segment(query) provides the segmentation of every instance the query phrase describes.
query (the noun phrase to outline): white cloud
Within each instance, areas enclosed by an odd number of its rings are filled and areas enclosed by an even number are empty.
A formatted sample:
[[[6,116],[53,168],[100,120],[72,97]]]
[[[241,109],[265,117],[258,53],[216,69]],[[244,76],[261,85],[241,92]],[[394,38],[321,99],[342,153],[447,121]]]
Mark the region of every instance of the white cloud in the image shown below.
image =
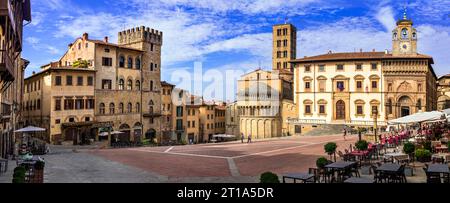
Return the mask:
[[[35,37],[27,37],[25,40],[25,42],[29,43],[34,50],[39,51],[44,51],[50,54],[54,55],[61,54],[61,51],[57,48],[53,46],[49,45],[45,43],[41,43],[41,40]]]
[[[396,22],[395,19],[392,9],[390,6],[385,6],[387,7],[381,7],[378,12],[376,16],[376,19],[384,26],[387,31],[392,31],[395,27]]]

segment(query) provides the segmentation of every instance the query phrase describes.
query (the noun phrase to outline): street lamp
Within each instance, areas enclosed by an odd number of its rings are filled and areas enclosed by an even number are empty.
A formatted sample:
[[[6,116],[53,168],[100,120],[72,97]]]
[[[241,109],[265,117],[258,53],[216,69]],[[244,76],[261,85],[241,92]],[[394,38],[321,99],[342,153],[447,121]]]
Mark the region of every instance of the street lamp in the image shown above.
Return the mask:
[[[374,121],[374,129],[375,143],[377,143],[377,121],[378,113],[378,109],[377,107],[373,107],[372,109],[372,113]]]

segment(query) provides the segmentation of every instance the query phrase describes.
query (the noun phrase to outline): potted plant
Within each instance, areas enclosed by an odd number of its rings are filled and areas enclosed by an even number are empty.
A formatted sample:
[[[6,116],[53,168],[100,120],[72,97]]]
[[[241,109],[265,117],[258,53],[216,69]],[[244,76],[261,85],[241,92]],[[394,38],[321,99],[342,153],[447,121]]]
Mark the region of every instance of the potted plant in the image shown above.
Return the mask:
[[[359,140],[361,141],[357,141],[355,144],[355,146],[358,150],[363,151],[368,149],[368,142],[364,140]]]
[[[333,142],[330,142],[324,145],[324,147],[325,152],[330,156],[330,160],[331,159],[331,155],[335,154],[334,155],[334,161],[336,161],[336,158],[335,153],[337,148],[337,144]]]
[[[417,161],[422,162],[430,162],[431,160],[432,153],[429,150],[425,149],[417,149],[415,152],[415,156],[417,160]]]
[[[415,145],[413,143],[409,142],[405,143],[403,147],[403,151],[404,153],[409,155],[413,153],[414,153],[415,149]]]
[[[329,162],[325,157],[321,157],[316,160],[316,165],[319,169],[323,169]]]
[[[277,175],[271,172],[266,172],[262,174],[261,173],[260,179],[260,183],[280,183],[279,179]]]

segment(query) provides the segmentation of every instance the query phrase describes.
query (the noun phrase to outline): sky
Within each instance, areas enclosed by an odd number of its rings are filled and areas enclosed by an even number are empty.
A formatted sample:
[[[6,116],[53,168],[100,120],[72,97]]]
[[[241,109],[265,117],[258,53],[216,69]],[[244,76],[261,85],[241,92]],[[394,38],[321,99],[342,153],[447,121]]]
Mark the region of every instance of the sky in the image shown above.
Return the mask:
[[[102,39],[108,35],[111,42],[117,42],[117,32],[142,25],[164,32],[164,42],[162,50],[162,79],[176,84],[180,83],[174,73],[178,71],[193,72],[194,64],[201,62],[203,77],[210,78],[227,70],[234,70],[248,72],[259,67],[270,70],[272,53],[272,25],[288,22],[294,24],[298,30],[297,58],[322,54],[331,50],[335,52],[351,52],[358,50],[370,51],[374,49],[381,51],[392,49],[391,33],[395,26],[395,22],[403,16],[406,7],[408,18],[412,19],[418,32],[418,49],[420,53],[434,57],[434,70],[438,76],[450,73],[450,55],[448,49],[450,45],[450,0],[368,0],[364,1],[340,0],[114,0],[32,0],[32,22],[24,27],[24,49],[22,57],[31,62],[26,72],[27,77],[34,71],[38,72],[40,66],[59,59],[65,52],[68,45],[85,32],[89,33],[90,38]],[[232,92],[224,100],[233,100]],[[228,84],[223,84],[228,89],[236,89]]]

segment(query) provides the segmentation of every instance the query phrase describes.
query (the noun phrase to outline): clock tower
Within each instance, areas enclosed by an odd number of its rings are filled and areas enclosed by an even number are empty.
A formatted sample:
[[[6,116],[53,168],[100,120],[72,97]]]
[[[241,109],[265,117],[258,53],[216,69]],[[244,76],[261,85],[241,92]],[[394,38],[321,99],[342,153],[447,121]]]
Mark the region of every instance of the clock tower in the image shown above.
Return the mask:
[[[407,19],[406,12],[405,10],[402,20],[397,21],[397,27],[392,31],[393,45],[393,56],[412,55],[417,55],[417,32],[415,28],[413,26],[413,22],[409,19]]]

